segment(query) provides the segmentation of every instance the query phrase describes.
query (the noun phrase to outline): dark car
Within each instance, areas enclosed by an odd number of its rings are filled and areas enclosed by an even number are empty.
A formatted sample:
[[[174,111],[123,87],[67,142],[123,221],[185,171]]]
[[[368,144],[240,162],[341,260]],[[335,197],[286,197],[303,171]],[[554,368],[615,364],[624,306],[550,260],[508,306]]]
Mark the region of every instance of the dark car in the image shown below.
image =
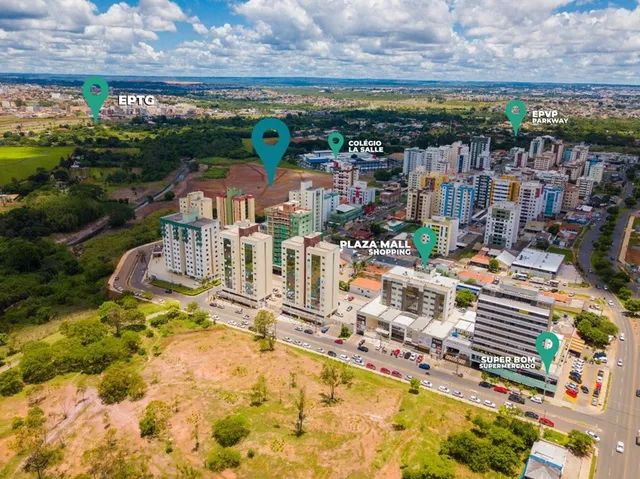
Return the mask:
[[[636,392],[636,397],[640,397],[640,389],[637,389]]]
[[[320,329],[321,333],[325,333],[329,330],[329,326],[325,326]]]
[[[311,329],[306,329],[305,328],[304,333],[309,334],[313,334],[313,330]]]
[[[163,291],[167,294],[172,294],[173,292],[174,291],[170,289],[166,289]]]
[[[335,352],[333,351],[328,351],[328,353],[327,354],[332,357],[336,357],[337,356]]]
[[[361,351],[366,353],[367,352],[369,351],[368,347],[367,347],[363,345],[361,347],[360,345],[357,349]]]
[[[589,390],[588,387],[583,385],[580,389],[581,389],[581,391],[585,394],[589,394]]]
[[[411,352],[407,351],[408,352],[405,352],[403,357],[405,358],[403,359],[409,359],[411,356]]]
[[[420,369],[428,370],[430,369],[430,365],[427,363],[423,363],[425,362],[419,364],[419,366]]]
[[[510,394],[509,396],[509,400],[520,404],[525,404],[525,399],[521,396],[518,394]]]
[[[536,413],[532,411],[526,411],[524,414],[525,416],[536,420],[539,419],[539,415]]]
[[[492,384],[486,381],[481,381],[479,384],[480,387],[487,388],[487,389],[492,388]]]

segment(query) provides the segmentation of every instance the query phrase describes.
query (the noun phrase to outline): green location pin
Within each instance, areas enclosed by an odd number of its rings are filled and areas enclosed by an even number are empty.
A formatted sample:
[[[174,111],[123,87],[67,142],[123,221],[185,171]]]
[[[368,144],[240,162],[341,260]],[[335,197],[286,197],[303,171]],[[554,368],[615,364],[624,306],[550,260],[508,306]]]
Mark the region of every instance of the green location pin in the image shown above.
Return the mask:
[[[87,104],[90,108],[92,112],[94,122],[99,122],[99,113],[101,108],[108,96],[109,90],[108,84],[102,77],[94,76],[85,80],[82,89],[84,98]],[[92,87],[98,86],[100,91],[96,95],[92,91]]]
[[[546,370],[548,375],[550,367],[555,355],[559,349],[560,344],[556,335],[550,332],[543,332],[536,338],[536,348],[541,358]]]
[[[512,126],[514,131],[514,135],[517,136],[521,124],[526,114],[526,106],[524,102],[520,100],[516,99],[508,101],[506,108],[505,113],[510,122]]]
[[[423,267],[425,267],[432,251],[436,244],[436,233],[429,227],[423,226],[416,230],[413,236],[413,242],[421,257]]]
[[[339,155],[340,150],[344,143],[344,138],[342,134],[338,132],[333,132],[329,134],[327,139],[329,146],[333,153],[335,159],[337,159],[338,153]]]
[[[274,180],[277,167],[289,145],[291,137],[289,129],[285,123],[278,119],[274,118],[263,118],[254,127],[251,136],[253,146],[264,166],[267,175],[268,185],[271,186]],[[278,135],[278,141],[273,144],[265,143],[263,136],[267,130],[275,130]]]

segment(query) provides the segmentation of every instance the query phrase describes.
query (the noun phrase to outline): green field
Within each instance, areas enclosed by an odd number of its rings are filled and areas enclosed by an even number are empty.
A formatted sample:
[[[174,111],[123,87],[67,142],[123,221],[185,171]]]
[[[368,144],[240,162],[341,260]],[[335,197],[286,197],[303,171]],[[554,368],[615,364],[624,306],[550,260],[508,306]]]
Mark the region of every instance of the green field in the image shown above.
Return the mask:
[[[0,185],[8,184],[14,178],[19,180],[24,179],[36,172],[38,168],[44,168],[49,170],[58,165],[61,157],[66,157],[73,151],[73,147],[35,147],[13,146],[0,146]]]

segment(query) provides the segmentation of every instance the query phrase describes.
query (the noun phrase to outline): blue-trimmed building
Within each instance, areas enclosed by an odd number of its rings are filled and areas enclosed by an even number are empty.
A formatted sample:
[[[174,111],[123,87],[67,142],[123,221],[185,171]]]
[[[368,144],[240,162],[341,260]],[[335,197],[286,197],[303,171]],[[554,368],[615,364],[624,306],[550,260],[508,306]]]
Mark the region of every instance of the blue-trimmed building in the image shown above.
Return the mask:
[[[546,217],[553,217],[561,212],[562,205],[564,193],[564,189],[558,186],[545,185],[543,192],[543,215]]]
[[[475,189],[473,186],[461,183],[456,183],[449,182],[441,184],[440,195],[440,215],[452,218],[458,219],[460,227],[471,222],[473,212],[475,197]]]

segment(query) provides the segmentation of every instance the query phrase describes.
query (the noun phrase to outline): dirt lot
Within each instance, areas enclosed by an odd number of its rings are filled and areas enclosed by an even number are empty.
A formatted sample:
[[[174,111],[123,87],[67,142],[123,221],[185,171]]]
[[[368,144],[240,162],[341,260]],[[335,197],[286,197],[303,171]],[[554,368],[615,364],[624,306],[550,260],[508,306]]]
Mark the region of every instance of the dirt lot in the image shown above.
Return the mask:
[[[227,187],[234,187],[239,188],[246,194],[253,194],[256,198],[256,213],[261,215],[264,208],[287,200],[289,191],[299,188],[300,182],[312,180],[314,186],[329,188],[332,186],[332,178],[329,174],[304,170],[298,170],[278,168],[272,187],[267,186],[266,176],[262,166],[254,163],[249,163],[231,166],[227,178],[211,180],[192,178],[188,179],[187,191],[203,190],[206,195],[211,197],[217,193],[224,193]]]
[[[437,455],[440,443],[450,432],[471,427],[466,413],[491,414],[423,390],[419,395],[408,394],[407,385],[357,369],[351,388],[338,387],[339,403],[328,406],[321,401],[321,393],[328,389],[318,380],[323,359],[278,343],[274,352],[259,354],[256,342],[246,335],[220,326],[211,330],[186,333],[163,339],[160,356],[151,356],[140,366],[149,390],[142,400],[106,406],[97,398],[94,387],[97,378],[90,378],[86,391],[79,391],[75,385],[82,376],[59,379],[46,386],[45,399],[39,404],[47,414],[56,434],[65,444],[63,461],[53,470],[67,478],[86,471],[87,466],[82,463],[82,453],[102,439],[109,427],[116,428],[132,450],[144,456],[154,477],[188,477],[175,474],[179,466],[190,465],[205,477],[244,478],[401,478],[401,464],[413,464]],[[203,464],[206,454],[215,445],[210,433],[213,421],[231,413],[246,416],[251,433],[235,447],[243,454],[240,468],[217,475],[205,470]],[[27,413],[27,400],[24,392],[16,396],[0,400],[0,477],[30,477],[21,473],[13,474],[19,462],[9,447],[12,437],[10,426],[12,418]],[[153,400],[163,400],[173,408],[167,440],[148,440],[140,438],[138,422],[146,405]],[[292,433],[296,415],[292,400],[302,386],[306,389],[308,406],[305,435],[298,438]],[[268,401],[259,407],[250,407],[248,394],[259,373],[267,377]],[[475,474],[460,466],[455,466],[456,478],[475,479],[500,476]],[[199,414],[200,448],[194,452],[192,417]],[[393,423],[406,424],[404,429],[393,428]],[[295,374],[296,387],[291,387],[291,373]],[[248,449],[253,449],[255,457],[247,458]]]

